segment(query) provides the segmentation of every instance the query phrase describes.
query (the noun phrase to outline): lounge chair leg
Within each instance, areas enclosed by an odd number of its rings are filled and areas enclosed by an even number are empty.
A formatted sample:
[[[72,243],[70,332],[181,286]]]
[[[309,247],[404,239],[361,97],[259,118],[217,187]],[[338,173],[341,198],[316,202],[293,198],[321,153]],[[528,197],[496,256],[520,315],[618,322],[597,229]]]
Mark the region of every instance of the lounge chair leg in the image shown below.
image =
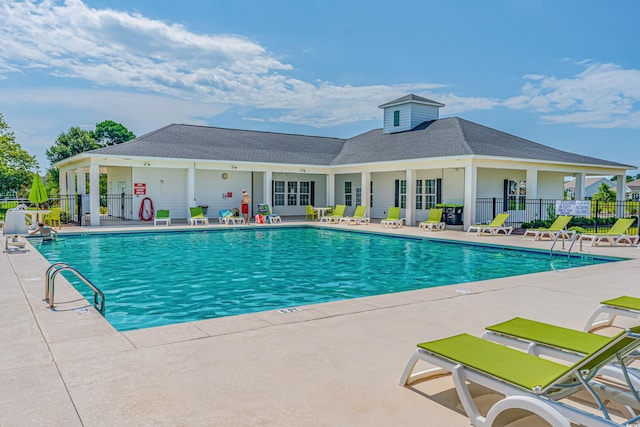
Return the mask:
[[[571,423],[559,412],[549,405],[529,396],[510,396],[501,400],[491,407],[484,421],[484,425],[492,426],[494,422],[501,413],[507,410],[514,409],[521,409],[533,413],[542,418],[552,426],[566,427],[570,427]]]
[[[462,365],[457,365],[452,369],[453,382],[462,405],[472,425],[477,426],[485,426],[485,418],[480,413],[471,396],[466,380],[465,370]]]
[[[413,371],[417,363],[420,359],[419,350],[416,350],[406,365],[401,377],[399,384],[404,387],[430,378],[447,375],[451,375],[449,371],[442,368],[434,368],[422,371],[412,374]]]

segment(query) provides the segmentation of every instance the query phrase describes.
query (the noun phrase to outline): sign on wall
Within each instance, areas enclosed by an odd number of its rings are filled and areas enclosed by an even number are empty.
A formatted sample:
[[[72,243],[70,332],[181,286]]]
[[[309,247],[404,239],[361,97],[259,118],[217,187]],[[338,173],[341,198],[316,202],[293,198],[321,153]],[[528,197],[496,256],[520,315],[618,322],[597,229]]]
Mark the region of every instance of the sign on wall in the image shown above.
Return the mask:
[[[134,195],[146,195],[146,183],[134,183]]]
[[[591,210],[591,201],[580,201],[572,200],[568,201],[562,200],[557,200],[556,203],[555,210],[556,215],[566,215],[586,217],[590,216]]]

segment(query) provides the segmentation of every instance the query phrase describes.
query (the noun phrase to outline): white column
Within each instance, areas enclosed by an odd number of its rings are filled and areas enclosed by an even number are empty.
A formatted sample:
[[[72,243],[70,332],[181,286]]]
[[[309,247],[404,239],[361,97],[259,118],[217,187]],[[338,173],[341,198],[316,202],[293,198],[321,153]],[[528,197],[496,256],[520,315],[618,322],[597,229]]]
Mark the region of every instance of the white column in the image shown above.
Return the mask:
[[[86,172],[84,168],[79,168],[76,170],[77,182],[77,194],[86,194]]]
[[[369,206],[370,198],[370,172],[361,172],[361,204],[367,207],[368,211],[364,211],[366,212],[365,216],[371,216],[371,207]]]
[[[325,206],[333,206],[335,203],[335,174],[331,172],[326,177],[326,195]]]
[[[264,172],[263,185],[263,191],[265,203],[269,205],[272,211],[273,210],[272,197],[272,190],[273,172],[269,170]]]
[[[538,199],[538,170],[526,170],[526,199]]]
[[[195,192],[195,164],[189,167],[187,171],[188,176],[187,179],[187,204],[188,208],[192,207],[196,207]]]
[[[414,175],[414,171],[409,169],[405,171],[406,177],[406,198],[405,221],[405,225],[414,225],[415,211],[415,190]]]
[[[575,175],[575,200],[584,200],[585,194],[585,174],[583,173],[578,173],[576,174]]]
[[[465,166],[464,189],[464,199],[463,226],[464,230],[467,230],[469,226],[476,223],[476,207],[477,185],[477,166]]]
[[[68,194],[70,198],[69,203],[69,212],[72,218],[75,218],[77,214],[76,209],[77,208],[76,201],[77,200],[76,193],[77,195],[76,186],[76,172],[72,170],[65,172],[67,179],[67,188]]]
[[[625,191],[626,183],[626,175],[619,175],[615,177],[617,178],[616,185],[616,200],[620,203],[617,203],[616,215],[618,218],[622,218],[625,216],[624,207],[624,203],[619,202],[626,200],[626,195]]]
[[[69,193],[67,185],[67,172],[65,171],[60,170],[59,173],[59,193],[61,197],[66,197]]]
[[[90,190],[90,211],[91,227],[100,226],[100,182],[99,165],[97,164],[91,163],[89,170]]]

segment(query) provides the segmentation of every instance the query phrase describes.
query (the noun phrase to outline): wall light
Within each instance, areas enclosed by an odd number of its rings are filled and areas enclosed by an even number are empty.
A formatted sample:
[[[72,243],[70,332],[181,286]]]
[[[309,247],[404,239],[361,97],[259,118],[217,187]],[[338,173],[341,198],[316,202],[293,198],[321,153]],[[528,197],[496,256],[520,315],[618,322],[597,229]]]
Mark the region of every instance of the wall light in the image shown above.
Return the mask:
[[[150,163],[149,162],[145,162],[144,165],[144,166],[149,167],[150,165]]]

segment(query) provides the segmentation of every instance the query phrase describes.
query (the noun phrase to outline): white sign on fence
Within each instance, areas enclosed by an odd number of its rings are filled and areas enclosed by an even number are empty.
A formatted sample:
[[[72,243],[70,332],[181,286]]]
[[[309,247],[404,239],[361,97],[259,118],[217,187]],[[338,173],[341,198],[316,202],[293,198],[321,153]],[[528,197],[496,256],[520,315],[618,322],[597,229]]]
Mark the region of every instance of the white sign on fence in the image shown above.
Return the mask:
[[[590,201],[577,201],[573,200],[569,201],[561,200],[557,200],[555,208],[556,212],[555,211],[556,215],[566,215],[586,217],[590,216],[591,210]]]

